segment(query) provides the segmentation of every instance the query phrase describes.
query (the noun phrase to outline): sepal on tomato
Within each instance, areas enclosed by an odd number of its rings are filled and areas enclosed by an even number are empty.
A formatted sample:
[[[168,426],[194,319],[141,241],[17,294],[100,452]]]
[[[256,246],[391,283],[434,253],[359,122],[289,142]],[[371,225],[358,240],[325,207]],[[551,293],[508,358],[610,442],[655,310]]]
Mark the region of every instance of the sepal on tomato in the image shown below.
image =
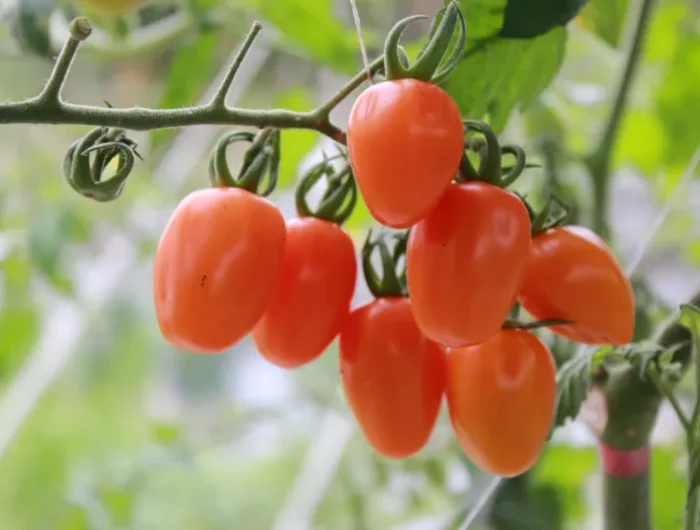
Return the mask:
[[[385,233],[380,235],[373,241],[372,238],[373,232],[370,228],[362,250],[362,263],[363,271],[368,288],[375,298],[392,297],[403,297],[408,295],[405,261],[403,267],[399,270],[399,263],[406,254],[409,231],[389,235]],[[374,249],[378,249],[382,267],[382,273],[380,278],[371,261]],[[394,238],[395,242],[394,247],[390,251],[387,241],[388,237]]]
[[[233,187],[245,190],[266,197],[274,191],[278,180],[280,160],[280,130],[271,128],[263,128],[256,134],[245,131],[232,131],[223,135],[219,140],[210,155],[209,174],[212,185],[219,187]],[[237,142],[247,142],[251,144],[244,155],[242,164],[235,177],[228,166],[226,155],[227,147]]]
[[[535,212],[529,203],[523,199],[523,202],[528,210],[531,220],[531,234],[534,237],[550,229],[562,226],[568,221],[569,215],[568,205],[555,194],[551,194],[541,212]]]
[[[528,163],[526,153],[519,145],[507,145],[501,146],[494,131],[487,123],[480,120],[465,120],[463,123],[465,135],[474,132],[480,133],[484,137],[466,138],[464,144],[465,152],[462,157],[458,179],[459,182],[477,181],[485,182],[503,188],[507,188],[513,184],[526,168],[539,167],[539,164]],[[474,167],[466,151],[478,153],[479,159],[479,165],[478,170]],[[503,155],[511,155],[515,157],[515,161],[513,165],[506,167],[502,165]]]
[[[126,137],[124,130],[99,127],[94,129],[71,145],[64,158],[63,167],[65,178],[73,189],[85,197],[101,202],[108,202],[114,200],[120,196],[128,178],[133,169],[136,157],[141,158],[136,149],[136,143]],[[103,172],[117,156],[118,162],[116,172],[112,177],[106,180],[102,179]],[[91,162],[90,153],[95,153]]]
[[[338,172],[331,163],[339,157],[347,160],[345,154],[341,153],[333,157],[326,158],[312,167],[302,178],[295,192],[295,199],[296,209],[299,217],[313,217],[341,225],[351,216],[357,201],[357,188],[350,164],[346,163]],[[308,203],[307,196],[311,190],[323,177],[326,181],[327,187],[316,208],[312,208]]]
[[[461,58],[466,42],[466,24],[462,13],[456,2],[451,1],[440,18],[435,18],[431,32],[431,37],[421,51],[413,66],[408,66],[405,54],[399,44],[403,32],[408,25],[415,21],[428,18],[423,15],[415,15],[407,17],[398,22],[390,31],[385,42],[384,50],[385,64],[385,75],[388,80],[410,78],[440,84],[447,79]],[[450,52],[450,45],[457,29],[459,38],[454,48]]]

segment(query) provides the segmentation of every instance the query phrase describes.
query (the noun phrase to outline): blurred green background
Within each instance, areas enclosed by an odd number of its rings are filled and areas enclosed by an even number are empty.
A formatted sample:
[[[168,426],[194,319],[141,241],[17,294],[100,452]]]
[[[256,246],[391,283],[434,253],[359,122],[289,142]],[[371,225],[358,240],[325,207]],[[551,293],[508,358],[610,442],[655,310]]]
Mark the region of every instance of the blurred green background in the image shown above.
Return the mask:
[[[207,185],[207,155],[221,128],[204,126],[165,132],[131,134],[143,156],[120,201],[98,205],[74,194],[62,179],[61,160],[68,146],[87,130],[83,126],[0,126],[0,530],[266,530],[432,530],[457,528],[492,479],[476,470],[456,447],[444,412],[428,447],[417,456],[398,463],[373,455],[358,431],[340,394],[335,345],[319,361],[292,373],[265,364],[248,339],[221,356],[191,356],[169,347],[158,333],[151,300],[151,263],[158,236],[173,208],[188,191]],[[183,107],[207,98],[252,19],[261,18],[267,27],[246,60],[228,100],[233,105],[309,110],[324,101],[363,65],[348,0],[196,0],[179,3],[159,1],[125,17],[106,18],[51,0],[0,3],[0,99],[20,99],[39,92],[73,15],[89,13],[96,31],[79,53],[66,88],[67,100],[97,105]],[[700,4],[690,0],[658,0],[629,104],[614,151],[614,178],[606,217],[620,261],[632,260],[655,221],[664,223],[637,271],[645,287],[645,325],[651,325],[700,286],[700,182],[683,174],[700,141]],[[507,140],[525,145],[532,160],[545,164],[521,179],[520,190],[535,197],[552,188],[564,195],[584,222],[591,217],[591,187],[579,158],[597,142],[621,66],[625,15],[635,0],[591,0],[576,21],[531,40],[504,43],[452,78],[463,110],[479,114],[487,110]],[[581,419],[560,429],[532,473],[502,483],[472,529],[601,529],[601,489],[595,438]],[[652,492],[655,530],[680,529],[685,497],[683,438],[674,415],[664,406],[654,437]],[[287,217],[294,215],[293,185],[301,171],[333,146],[312,132],[284,131],[282,181],[273,198]],[[433,14],[443,3],[438,0],[360,0],[358,5],[369,49],[374,57],[386,32],[398,18],[415,13]],[[371,220],[362,206],[347,225],[359,242]],[[475,36],[487,31],[478,1],[465,0],[468,25],[472,8]],[[345,125],[352,97],[335,111],[334,120]],[[674,191],[680,198],[669,213],[660,209]],[[359,281],[355,304],[368,300],[367,288]],[[406,39],[421,37],[428,26],[415,24]],[[681,388],[681,400],[695,400],[689,388]]]

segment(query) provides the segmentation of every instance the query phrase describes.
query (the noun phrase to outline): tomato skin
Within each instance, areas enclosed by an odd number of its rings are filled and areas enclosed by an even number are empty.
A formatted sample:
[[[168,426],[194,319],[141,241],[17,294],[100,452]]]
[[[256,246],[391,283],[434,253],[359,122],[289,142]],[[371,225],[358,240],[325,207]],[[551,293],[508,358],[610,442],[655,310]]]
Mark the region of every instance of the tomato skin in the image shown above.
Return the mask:
[[[406,298],[380,298],[353,311],[340,334],[340,371],[346,398],[370,446],[380,454],[390,458],[405,458],[418,452],[427,442],[435,425],[444,393],[446,352],[442,346],[426,338],[417,327],[411,308],[411,301]]]
[[[614,256],[603,240],[589,229],[578,226],[565,226],[548,230],[533,238],[532,251],[523,285],[519,295],[519,302],[535,319],[558,318],[575,321],[572,325],[551,327],[552,331],[577,342],[604,345],[619,345],[629,343],[633,337],[635,318],[635,301],[632,287]]]
[[[210,188],[192,192],[182,200],[173,213],[161,237],[155,255],[153,278],[153,290],[157,320],[164,338],[174,346],[195,353],[217,353],[232,346],[250,331],[262,315],[273,294],[281,270],[286,236],[284,218],[270,201],[249,192],[233,188]]]
[[[531,333],[521,330],[503,330],[482,344],[451,350],[448,357],[447,403],[451,422],[457,438],[465,453],[482,470],[505,477],[517,476],[533,466],[543,449],[554,418],[556,397],[556,368],[548,348]]]
[[[479,182],[469,182],[451,186],[431,213],[411,230],[406,256],[408,287],[418,325],[428,337],[449,347],[460,347],[483,342],[498,332],[512,308],[522,282],[530,249],[530,222],[526,208],[515,194],[492,185]]]
[[[397,228],[408,228],[428,214],[457,173],[463,150],[463,127],[459,109],[450,96],[436,85],[413,79],[399,79],[375,84],[360,95],[351,110],[347,135],[349,157],[358,186],[369,210],[375,219],[386,226]]]
[[[288,220],[285,253],[280,278],[275,293],[264,314],[253,330],[252,336],[261,355],[273,364],[285,368],[294,368],[308,363],[320,356],[339,332],[350,312],[350,305],[356,285],[357,267],[354,245],[347,233],[334,223],[308,217]]]

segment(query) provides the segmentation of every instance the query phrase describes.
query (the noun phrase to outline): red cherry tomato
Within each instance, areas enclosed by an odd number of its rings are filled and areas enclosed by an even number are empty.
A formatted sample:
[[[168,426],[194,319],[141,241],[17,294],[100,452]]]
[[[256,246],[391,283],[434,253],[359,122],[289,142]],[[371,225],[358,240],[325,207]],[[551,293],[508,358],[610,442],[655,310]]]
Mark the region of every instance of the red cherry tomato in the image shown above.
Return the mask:
[[[556,370],[552,357],[545,345],[534,335],[522,330],[503,330],[482,344],[452,350],[448,357],[447,403],[451,421],[457,438],[466,455],[482,470],[505,477],[520,475],[534,464],[542,451],[554,418],[556,394]]]
[[[357,268],[354,246],[349,236],[337,224],[309,217],[287,221],[286,245],[281,276],[274,295],[263,316],[254,329],[252,335],[260,353],[270,362],[283,368],[294,368],[307,363],[320,356],[339,332],[349,313],[356,282]]]
[[[195,191],[183,199],[173,213],[162,235],[155,254],[153,288],[157,320],[164,338],[178,348],[195,353],[217,353],[232,346],[250,331],[262,315],[273,294],[280,274],[286,237],[284,218],[273,204],[260,196],[234,188],[211,188]]]
[[[370,212],[378,222],[394,228],[408,228],[424,217],[435,205],[457,172],[463,151],[464,138],[462,121],[458,107],[448,94],[434,84],[412,79],[402,79],[375,84],[360,95],[352,109],[349,121],[347,137],[349,155],[358,186]]]
[[[417,322],[424,333],[430,338],[447,346],[458,347],[483,342],[499,331],[514,303],[523,278],[530,249],[530,225],[528,213],[522,202],[514,193],[479,181],[450,186],[432,212],[411,231],[407,252],[407,272],[408,288]]]
[[[522,306],[536,319],[554,318],[570,320],[576,323],[571,325],[552,327],[552,331],[580,343],[619,345],[630,342],[633,336],[635,316],[635,302],[632,287],[613,255],[603,240],[589,229],[578,226],[566,226],[548,230],[533,238],[532,251],[523,285],[519,297]]]
[[[445,349],[425,337],[418,328],[412,313],[410,300],[406,298],[380,298],[353,311],[340,335],[340,371],[346,398],[368,442],[378,453],[391,458],[404,458],[415,454],[427,443],[436,422],[445,387]]]

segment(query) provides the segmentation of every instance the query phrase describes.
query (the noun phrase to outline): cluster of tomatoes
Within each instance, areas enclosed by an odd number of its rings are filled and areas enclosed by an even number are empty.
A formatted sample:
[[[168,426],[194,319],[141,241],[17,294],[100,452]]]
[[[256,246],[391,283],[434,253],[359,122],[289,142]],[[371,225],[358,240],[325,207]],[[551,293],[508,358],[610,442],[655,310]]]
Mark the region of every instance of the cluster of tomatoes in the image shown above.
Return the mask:
[[[346,399],[369,444],[381,455],[401,459],[417,453],[430,439],[444,396],[456,437],[467,455],[482,469],[505,477],[520,474],[536,462],[550,430],[555,408],[556,372],[551,353],[531,329],[540,325],[574,341],[596,344],[626,344],[632,337],[635,302],[630,284],[601,238],[583,227],[563,226],[545,214],[535,215],[520,196],[506,189],[525,168],[524,153],[515,146],[500,146],[494,132],[482,121],[463,121],[455,102],[433,82],[407,77],[388,77],[360,94],[352,110],[347,135],[349,161],[338,172],[330,159],[317,164],[300,182],[296,195],[299,217],[285,222],[277,208],[264,197],[273,189],[279,158],[279,132],[265,128],[256,135],[235,132],[222,137],[212,155],[210,173],[214,187],[193,192],[176,207],[159,243],[154,262],[154,299],[160,330],[170,343],[189,352],[220,353],[250,333],[261,355],[275,365],[291,369],[311,363],[339,337],[339,368]],[[375,300],[354,309],[350,306],[358,275],[353,241],[341,226],[354,208],[358,190],[375,220],[389,228],[405,230],[391,249],[386,237],[368,238],[362,250],[363,273]],[[225,148],[237,140],[251,143],[237,178],[226,165]],[[315,209],[310,207],[306,195],[323,178],[327,189]],[[508,319],[517,302],[536,320],[524,325]],[[465,139],[465,132],[480,132],[484,139],[481,145]],[[516,164],[505,169],[501,162],[505,153],[515,154]],[[376,249],[381,261],[381,275],[371,264]],[[479,153],[478,170],[473,167],[468,150]]]

